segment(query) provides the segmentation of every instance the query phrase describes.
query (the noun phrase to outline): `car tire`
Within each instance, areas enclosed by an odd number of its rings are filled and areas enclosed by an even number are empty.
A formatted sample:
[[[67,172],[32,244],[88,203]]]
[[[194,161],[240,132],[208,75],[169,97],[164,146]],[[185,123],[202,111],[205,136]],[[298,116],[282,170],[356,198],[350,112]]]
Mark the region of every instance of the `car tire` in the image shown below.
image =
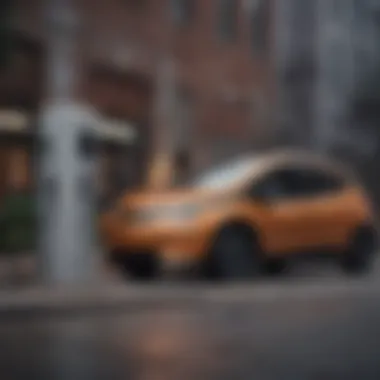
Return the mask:
[[[370,271],[372,267],[373,261],[377,248],[377,235],[373,228],[369,227],[361,227],[356,230],[352,237],[350,245],[346,252],[344,253],[341,261],[341,265],[345,273],[353,275],[359,275],[364,274]]]
[[[260,253],[259,246],[250,228],[242,225],[231,225],[222,229],[217,235],[210,252],[206,261],[204,273],[208,279],[231,281],[246,280],[254,277],[260,272]]]

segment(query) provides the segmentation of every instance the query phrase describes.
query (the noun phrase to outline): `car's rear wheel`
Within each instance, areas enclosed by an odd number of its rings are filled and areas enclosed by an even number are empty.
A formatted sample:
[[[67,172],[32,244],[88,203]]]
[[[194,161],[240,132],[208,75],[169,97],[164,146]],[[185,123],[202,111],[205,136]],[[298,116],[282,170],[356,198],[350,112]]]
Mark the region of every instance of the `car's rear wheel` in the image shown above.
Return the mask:
[[[243,225],[229,225],[221,230],[217,235],[206,261],[204,271],[206,277],[210,279],[227,280],[245,280],[253,277],[260,272],[260,253],[259,246],[250,228]]]
[[[349,274],[356,275],[364,274],[370,271],[372,267],[374,257],[378,246],[377,235],[374,229],[370,227],[360,227],[355,232],[353,236],[349,247],[342,257],[341,264],[344,271]]]

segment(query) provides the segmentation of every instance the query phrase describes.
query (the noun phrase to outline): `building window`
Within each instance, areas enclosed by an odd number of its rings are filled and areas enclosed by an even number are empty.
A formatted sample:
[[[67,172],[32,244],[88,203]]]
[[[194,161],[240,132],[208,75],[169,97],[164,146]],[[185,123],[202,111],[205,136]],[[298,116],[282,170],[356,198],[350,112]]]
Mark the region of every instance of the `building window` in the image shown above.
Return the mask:
[[[238,29],[238,0],[220,0],[219,7],[219,33],[223,41],[229,41],[235,39],[237,35]]]
[[[197,0],[171,0],[171,9],[173,18],[176,24],[181,25],[186,25],[190,23],[193,19],[195,14],[195,1]]]
[[[268,46],[269,28],[269,4],[268,0],[260,0],[255,3],[255,7],[252,8],[251,13],[251,40],[252,48],[255,53],[262,53],[266,51]]]

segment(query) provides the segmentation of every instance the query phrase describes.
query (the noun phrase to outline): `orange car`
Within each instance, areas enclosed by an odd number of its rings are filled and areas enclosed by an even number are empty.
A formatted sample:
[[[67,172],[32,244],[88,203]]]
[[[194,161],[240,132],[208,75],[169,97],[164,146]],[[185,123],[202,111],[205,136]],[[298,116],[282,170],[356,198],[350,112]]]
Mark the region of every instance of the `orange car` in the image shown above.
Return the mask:
[[[264,272],[280,272],[284,269],[293,255],[319,253],[330,257],[331,252],[345,271],[352,273],[362,272],[369,268],[377,246],[377,233],[369,200],[362,188],[350,173],[336,163],[310,153],[292,151],[262,154],[238,159],[203,174],[193,180],[186,188],[161,191],[148,191],[125,195],[101,219],[101,230],[106,248],[113,262],[134,278],[145,279],[153,278],[162,270],[177,270],[188,267],[197,268],[206,276],[224,279],[242,279]]]

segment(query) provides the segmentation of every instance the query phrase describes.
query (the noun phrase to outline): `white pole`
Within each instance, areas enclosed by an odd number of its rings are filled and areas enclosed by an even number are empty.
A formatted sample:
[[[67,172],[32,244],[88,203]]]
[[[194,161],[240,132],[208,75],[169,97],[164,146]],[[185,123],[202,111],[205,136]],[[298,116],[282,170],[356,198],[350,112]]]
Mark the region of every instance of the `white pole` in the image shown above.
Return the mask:
[[[47,43],[48,51],[47,57],[48,63],[47,67],[48,73],[47,95],[54,101],[67,101],[72,98],[75,88],[75,57],[76,39],[78,28],[78,21],[76,13],[71,0],[47,0],[47,7],[46,22],[48,39]]]
[[[96,218],[93,214],[95,197],[92,184],[95,161],[90,142],[92,138],[84,138],[85,134],[89,137],[95,122],[91,113],[75,101],[76,47],[78,22],[74,7],[69,0],[50,0],[48,6],[47,22],[48,50],[47,58],[48,68],[47,99],[42,108],[40,124],[40,158],[38,178],[38,199],[40,215],[40,253],[43,281],[47,283],[69,284],[88,281],[92,272],[92,258],[95,245],[93,223]]]

